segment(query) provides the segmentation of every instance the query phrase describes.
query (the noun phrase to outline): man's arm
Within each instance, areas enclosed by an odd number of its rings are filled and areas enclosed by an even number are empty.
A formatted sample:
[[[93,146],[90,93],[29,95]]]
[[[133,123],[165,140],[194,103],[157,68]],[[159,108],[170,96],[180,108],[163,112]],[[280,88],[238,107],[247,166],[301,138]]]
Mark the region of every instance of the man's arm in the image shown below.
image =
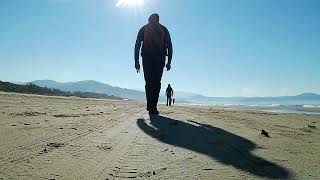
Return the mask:
[[[140,29],[138,33],[135,45],[135,49],[134,56],[135,62],[136,64],[139,63],[139,56],[141,45],[141,43],[143,40],[144,27]]]
[[[165,28],[166,33],[165,40],[166,45],[168,50],[168,64],[171,64],[172,57],[173,51],[171,39],[170,34],[167,28]]]

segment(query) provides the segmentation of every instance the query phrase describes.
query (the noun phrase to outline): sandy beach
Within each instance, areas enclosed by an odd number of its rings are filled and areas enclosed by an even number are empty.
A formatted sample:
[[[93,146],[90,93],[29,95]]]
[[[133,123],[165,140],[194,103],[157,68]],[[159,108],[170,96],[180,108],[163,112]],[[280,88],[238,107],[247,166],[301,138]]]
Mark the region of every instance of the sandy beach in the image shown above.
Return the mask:
[[[160,106],[160,116],[149,116],[145,109],[145,104],[131,101],[114,101],[90,99],[84,99],[72,97],[53,97],[0,92],[0,179],[172,179],[320,179],[320,115],[310,115],[286,114],[260,112],[247,112],[217,108],[176,106],[172,107]],[[268,132],[270,138],[261,134],[262,129]]]

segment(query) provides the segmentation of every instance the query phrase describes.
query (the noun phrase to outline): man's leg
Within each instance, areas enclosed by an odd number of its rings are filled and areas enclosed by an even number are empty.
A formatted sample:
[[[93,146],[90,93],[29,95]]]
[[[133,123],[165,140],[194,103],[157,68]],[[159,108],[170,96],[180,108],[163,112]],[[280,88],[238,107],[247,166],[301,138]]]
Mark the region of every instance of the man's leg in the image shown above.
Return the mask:
[[[167,96],[166,106],[168,106],[169,102],[169,96]]]
[[[145,88],[147,104],[147,109],[148,111],[151,110],[152,106],[152,68],[150,63],[150,59],[148,58],[143,58],[143,67],[145,82]]]
[[[171,95],[169,98],[169,106],[171,106],[172,100]]]
[[[157,57],[156,62],[154,68],[154,86],[154,109],[155,107],[156,109],[159,98],[159,95],[161,87],[161,82],[163,71],[164,66],[165,62],[165,57]]]
[[[151,85],[152,83],[151,88],[151,107],[154,109],[158,108],[157,107],[159,93],[158,92],[158,87],[159,85],[155,79],[155,76],[154,79],[153,78]]]
[[[147,103],[147,108],[148,112],[152,107],[152,103],[151,92],[150,88],[151,90],[150,85],[150,83],[146,82],[145,88]]]

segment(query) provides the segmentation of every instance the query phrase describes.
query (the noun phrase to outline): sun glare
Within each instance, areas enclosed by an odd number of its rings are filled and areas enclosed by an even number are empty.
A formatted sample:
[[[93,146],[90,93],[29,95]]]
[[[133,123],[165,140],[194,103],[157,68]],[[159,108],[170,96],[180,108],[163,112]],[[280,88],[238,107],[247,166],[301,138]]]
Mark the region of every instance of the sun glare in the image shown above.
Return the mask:
[[[118,7],[132,6],[136,7],[137,6],[141,6],[143,5],[145,0],[118,0],[117,4],[115,5]]]

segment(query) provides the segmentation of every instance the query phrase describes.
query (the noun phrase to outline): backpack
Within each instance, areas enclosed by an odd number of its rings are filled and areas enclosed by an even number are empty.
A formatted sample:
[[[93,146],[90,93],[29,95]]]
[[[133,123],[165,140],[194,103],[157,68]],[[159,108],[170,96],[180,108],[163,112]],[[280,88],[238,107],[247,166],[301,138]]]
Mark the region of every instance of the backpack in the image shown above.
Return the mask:
[[[163,53],[163,50],[165,50],[165,46],[164,42],[165,36],[165,32],[162,27],[163,26],[159,25],[158,33],[151,24],[149,24],[145,26],[144,33],[143,47],[146,52],[153,53]]]

